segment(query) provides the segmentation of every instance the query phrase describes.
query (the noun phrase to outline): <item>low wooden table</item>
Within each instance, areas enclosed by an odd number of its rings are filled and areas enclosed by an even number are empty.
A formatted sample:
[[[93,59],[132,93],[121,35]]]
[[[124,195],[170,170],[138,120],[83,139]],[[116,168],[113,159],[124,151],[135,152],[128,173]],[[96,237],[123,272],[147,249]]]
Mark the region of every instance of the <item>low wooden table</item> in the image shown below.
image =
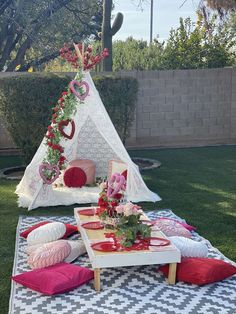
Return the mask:
[[[74,208],[74,215],[77,222],[78,228],[85,245],[92,267],[94,270],[94,286],[96,291],[100,292],[100,269],[105,268],[128,266],[148,265],[157,264],[169,264],[168,284],[175,284],[176,278],[176,269],[177,263],[179,263],[181,259],[180,251],[172,244],[162,247],[156,247],[154,252],[150,250],[128,251],[103,252],[94,250],[90,247],[92,243],[100,241],[107,240],[104,233],[114,232],[114,230],[103,229],[95,230],[83,229],[82,224],[86,222],[98,221],[99,219],[98,215],[90,216],[86,216],[79,213],[82,210],[89,207],[87,207]],[[151,236],[167,239],[167,237],[160,231],[153,231]],[[148,219],[145,214],[143,218]],[[95,207],[91,207],[92,208],[96,209]]]

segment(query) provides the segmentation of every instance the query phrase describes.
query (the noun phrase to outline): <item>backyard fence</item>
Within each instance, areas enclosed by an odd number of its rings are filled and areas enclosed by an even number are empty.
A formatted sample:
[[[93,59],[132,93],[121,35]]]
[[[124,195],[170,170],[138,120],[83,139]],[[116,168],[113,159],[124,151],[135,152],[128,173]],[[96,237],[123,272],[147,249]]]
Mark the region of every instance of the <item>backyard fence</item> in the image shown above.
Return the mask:
[[[125,71],[114,73],[119,76],[128,76],[137,78],[139,86],[138,98],[135,111],[135,120],[131,127],[130,137],[127,141],[127,147],[178,147],[223,144],[236,144],[236,68],[230,66],[229,68],[213,69],[185,70],[151,71]],[[4,121],[0,121],[0,149],[4,148],[15,147],[4,126]],[[15,73],[0,73],[0,77],[5,76],[15,75]]]

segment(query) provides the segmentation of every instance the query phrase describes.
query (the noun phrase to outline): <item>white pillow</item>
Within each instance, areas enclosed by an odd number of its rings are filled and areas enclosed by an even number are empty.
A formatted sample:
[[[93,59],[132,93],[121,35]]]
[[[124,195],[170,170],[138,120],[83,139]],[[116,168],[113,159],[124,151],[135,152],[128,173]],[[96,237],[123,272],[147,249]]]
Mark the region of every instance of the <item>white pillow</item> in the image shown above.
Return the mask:
[[[173,244],[180,250],[181,254],[181,256],[186,257],[196,257],[203,258],[207,256],[208,252],[208,250],[207,245],[202,242],[198,242],[188,238],[179,236],[173,236],[168,238],[170,239],[172,244]]]
[[[63,237],[66,232],[66,227],[64,223],[58,222],[51,222],[51,223],[41,226],[34,230],[30,232],[27,238],[27,242],[29,246],[38,244],[42,244],[57,240]]]
[[[37,269],[46,267],[54,265],[61,262],[69,255],[71,251],[71,247],[70,246],[66,240],[57,240],[59,241],[55,241],[48,243],[46,243],[42,245],[31,253],[28,258],[28,262],[29,266],[33,269]]]
[[[70,244],[71,248],[71,251],[69,255],[63,262],[70,263],[76,259],[77,257],[86,253],[86,249],[84,244],[83,241],[80,241],[76,240],[74,241],[66,241]]]

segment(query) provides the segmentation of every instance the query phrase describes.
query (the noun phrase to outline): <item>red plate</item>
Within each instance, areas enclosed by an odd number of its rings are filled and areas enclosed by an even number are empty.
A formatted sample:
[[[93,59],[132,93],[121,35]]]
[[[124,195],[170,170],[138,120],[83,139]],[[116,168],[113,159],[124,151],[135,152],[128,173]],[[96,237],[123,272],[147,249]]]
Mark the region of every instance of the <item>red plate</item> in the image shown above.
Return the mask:
[[[96,213],[96,209],[95,208],[93,209],[89,209],[79,210],[77,211],[78,213],[79,214],[87,216],[94,216]]]
[[[96,221],[92,222],[84,223],[82,225],[83,228],[88,229],[94,230],[103,229],[104,227],[101,223],[100,221]]]
[[[116,251],[117,249],[114,243],[115,242],[108,241],[104,241],[102,242],[98,242],[91,245],[92,249],[97,250],[95,251],[109,252]]]
[[[152,246],[165,246],[170,244],[170,241],[166,239],[157,237],[152,237],[143,239],[145,242],[149,242],[149,245]]]

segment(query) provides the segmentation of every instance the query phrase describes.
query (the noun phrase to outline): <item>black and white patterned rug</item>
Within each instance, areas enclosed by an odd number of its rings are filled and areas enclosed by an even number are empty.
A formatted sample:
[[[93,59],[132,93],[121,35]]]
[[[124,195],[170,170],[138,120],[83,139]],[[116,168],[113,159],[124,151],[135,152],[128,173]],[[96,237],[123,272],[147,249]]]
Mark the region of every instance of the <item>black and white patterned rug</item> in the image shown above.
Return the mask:
[[[35,292],[16,283],[12,282],[12,286],[9,307],[9,314],[82,314],[186,314],[236,314],[236,276],[229,278],[217,283],[208,285],[201,287],[180,282],[172,286],[166,284],[164,277],[161,273],[157,272],[157,266],[125,267],[114,269],[103,269],[101,275],[102,292],[96,293],[91,282],[65,294],[54,296],[44,296],[39,293]],[[30,270],[26,262],[27,256],[25,252],[26,244],[26,240],[18,236],[23,231],[34,224],[47,219],[75,224],[75,218],[66,216],[68,217],[20,217],[17,229],[15,256],[13,271],[13,275],[25,272]],[[224,256],[207,241],[194,232],[194,239],[200,241],[204,241],[208,244],[209,252],[208,257],[213,257],[231,262]],[[168,217],[183,220],[177,216],[170,210],[163,210],[156,212],[149,212],[148,216],[152,219],[158,217]],[[75,263],[82,266],[90,267],[89,260],[86,254],[78,259]]]

